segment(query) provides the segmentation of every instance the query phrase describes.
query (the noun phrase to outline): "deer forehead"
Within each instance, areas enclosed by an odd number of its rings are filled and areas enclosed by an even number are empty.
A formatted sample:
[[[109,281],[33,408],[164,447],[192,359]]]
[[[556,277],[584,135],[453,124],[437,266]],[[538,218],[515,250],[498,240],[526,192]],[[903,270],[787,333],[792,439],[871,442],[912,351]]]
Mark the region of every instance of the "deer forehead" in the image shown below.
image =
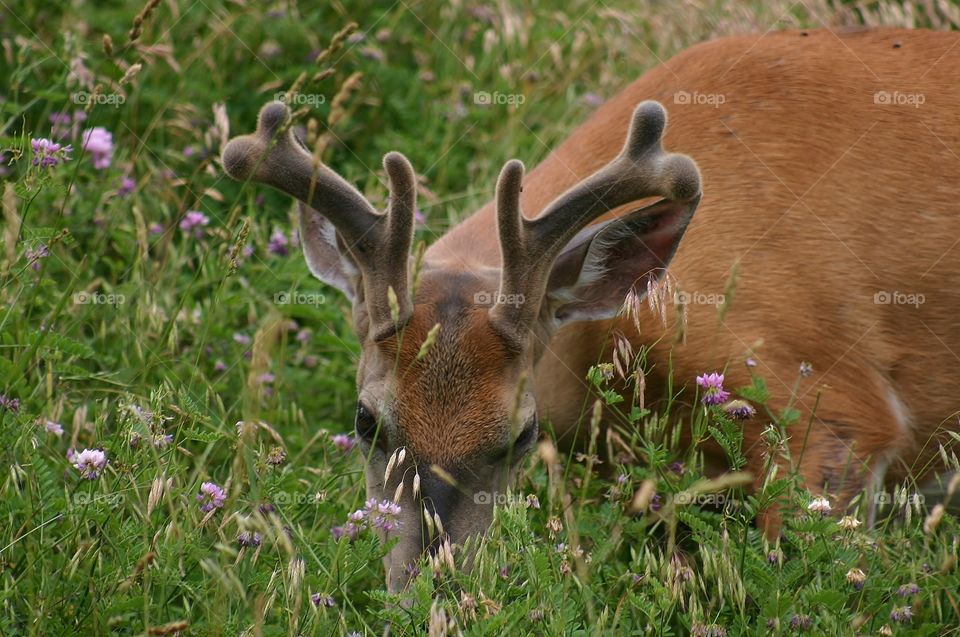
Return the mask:
[[[432,275],[422,280],[411,317],[400,332],[378,343],[367,344],[366,351],[374,355],[386,385],[392,387],[389,411],[394,417],[399,437],[422,458],[442,464],[455,463],[505,443],[510,437],[509,415],[522,365],[521,358],[509,348],[490,320],[488,303],[475,295],[485,293],[488,283],[474,275],[454,274],[441,277]],[[436,325],[440,326],[431,345],[424,350],[423,345]]]

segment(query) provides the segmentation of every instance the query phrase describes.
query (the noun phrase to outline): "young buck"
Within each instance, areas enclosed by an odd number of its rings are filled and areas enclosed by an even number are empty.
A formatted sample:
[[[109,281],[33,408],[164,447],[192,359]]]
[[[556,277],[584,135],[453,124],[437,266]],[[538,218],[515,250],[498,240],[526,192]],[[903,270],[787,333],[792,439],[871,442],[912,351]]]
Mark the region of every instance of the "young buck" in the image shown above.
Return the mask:
[[[396,591],[406,580],[406,565],[439,545],[427,530],[439,518],[442,535],[457,544],[486,529],[492,517],[492,495],[504,491],[513,469],[538,438],[538,416],[548,418],[559,439],[574,441],[592,401],[584,376],[591,365],[609,358],[616,331],[646,351],[646,395],[694,408],[694,378],[705,371],[724,370],[728,389],[748,385],[754,373],[766,378],[774,413],[789,406],[798,413],[786,446],[808,489],[844,504],[863,487],[922,473],[938,458],[937,434],[955,425],[960,401],[950,379],[960,357],[960,147],[960,48],[955,34],[891,30],[836,33],[827,30],[724,39],[698,46],[655,68],[608,102],[527,176],[520,161],[510,160],[500,172],[494,200],[429,247],[413,281],[411,250],[416,192],[414,170],[399,152],[383,158],[391,193],[386,213],[378,213],[354,187],[313,158],[289,131],[289,110],[279,102],[264,106],[256,133],[232,140],[223,151],[223,166],[233,178],[265,183],[300,200],[301,233],[307,264],[314,275],[348,295],[362,352],[357,378],[356,434],[365,442],[368,496],[388,500],[404,480],[399,541],[385,560],[389,587]],[[743,424],[747,467],[759,481],[764,472],[768,416],[749,414]],[[640,299],[668,265],[673,294],[656,300],[682,312],[618,314],[626,296]],[[672,123],[665,138],[666,112],[656,100],[672,103]],[[665,152],[662,142],[697,159]]]

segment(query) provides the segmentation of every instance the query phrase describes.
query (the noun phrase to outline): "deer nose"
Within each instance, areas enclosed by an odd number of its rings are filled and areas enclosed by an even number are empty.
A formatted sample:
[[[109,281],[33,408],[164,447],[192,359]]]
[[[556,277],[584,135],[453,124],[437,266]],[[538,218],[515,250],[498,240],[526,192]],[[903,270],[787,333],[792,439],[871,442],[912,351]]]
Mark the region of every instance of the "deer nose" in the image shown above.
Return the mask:
[[[423,529],[422,540],[423,549],[434,555],[444,536],[448,537],[454,534],[457,521],[453,513],[461,503],[465,496],[457,486],[436,475],[432,470],[421,473],[421,495],[423,508],[434,522],[434,533],[429,533],[428,527]],[[438,518],[441,524],[435,523]]]

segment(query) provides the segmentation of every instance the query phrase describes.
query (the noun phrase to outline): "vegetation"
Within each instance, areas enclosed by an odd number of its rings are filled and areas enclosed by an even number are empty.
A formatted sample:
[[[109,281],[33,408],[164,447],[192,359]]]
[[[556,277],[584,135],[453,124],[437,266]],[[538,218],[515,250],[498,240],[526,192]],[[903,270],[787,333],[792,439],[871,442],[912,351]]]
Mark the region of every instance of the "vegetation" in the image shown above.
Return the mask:
[[[0,237],[0,635],[379,635],[388,623],[394,635],[519,635],[956,634],[960,619],[957,518],[914,497],[914,484],[890,496],[883,521],[873,528],[833,516],[787,472],[770,476],[761,492],[748,495],[736,471],[714,481],[702,478],[701,447],[711,441],[724,447],[734,471],[742,465],[738,427],[720,406],[703,406],[690,419],[640,409],[634,387],[643,352],[595,367],[590,379],[633,425],[618,432],[622,445],[597,436],[582,454],[560,459],[548,441],[530,458],[471,571],[426,563],[402,601],[385,593],[380,558],[386,548],[367,530],[352,540],[335,532],[365,501],[360,453],[352,447],[356,346],[344,299],[309,276],[296,243],[294,208],[286,197],[226,179],[217,158],[229,131],[249,132],[260,104],[282,94],[297,108],[300,135],[377,204],[385,200],[379,157],[392,148],[407,153],[422,178],[420,239],[428,242],[491,197],[497,170],[511,156],[534,165],[601,101],[657,62],[712,36],[795,26],[890,23],[955,28],[956,10],[932,3],[724,2],[654,3],[573,1],[528,3],[432,2],[329,3],[117,0],[109,2],[1,2]],[[770,415],[767,455],[790,466],[782,441],[804,430],[789,411]],[[783,541],[766,542],[753,521],[758,510],[778,496],[786,499]],[[763,405],[763,380],[730,391]],[[609,444],[616,464],[599,467],[599,446]],[[698,441],[691,449],[676,444],[679,427]],[[692,402],[694,378],[675,380]],[[948,465],[960,470],[953,449],[942,450]]]

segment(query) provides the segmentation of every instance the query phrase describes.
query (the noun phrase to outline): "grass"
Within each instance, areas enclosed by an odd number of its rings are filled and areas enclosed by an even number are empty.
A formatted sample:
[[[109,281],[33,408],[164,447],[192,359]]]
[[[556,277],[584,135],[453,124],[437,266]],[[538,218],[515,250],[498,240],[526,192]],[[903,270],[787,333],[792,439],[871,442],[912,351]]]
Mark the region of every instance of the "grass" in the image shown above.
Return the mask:
[[[934,526],[922,501],[900,499],[876,528],[843,528],[837,518],[807,512],[810,497],[789,473],[771,477],[763,491],[748,496],[737,473],[712,482],[700,474],[700,443],[721,443],[735,470],[740,462],[738,427],[716,410],[700,410],[689,420],[646,412],[613,389],[606,366],[591,375],[602,396],[630,418],[610,480],[597,475],[597,445],[556,463],[547,446],[529,461],[470,572],[424,564],[403,605],[383,591],[382,544],[370,534],[338,542],[332,533],[364,500],[361,457],[332,435],[351,430],[355,398],[353,379],[357,350],[343,298],[310,277],[295,245],[283,256],[276,234],[291,238],[294,208],[282,195],[226,180],[216,159],[228,127],[248,133],[260,104],[301,81],[303,135],[326,148],[323,158],[381,205],[385,195],[378,160],[391,148],[407,153],[423,180],[421,239],[429,242],[490,197],[498,167],[514,155],[533,166],[605,97],[682,48],[717,35],[775,27],[889,23],[946,27],[957,22],[919,2],[912,12],[893,2],[868,4],[692,2],[681,6],[585,1],[491,5],[480,3],[332,3],[321,6],[205,0],[144,4],[119,0],[107,3],[1,3],[2,147],[3,249],[0,268],[0,395],[20,402],[0,409],[0,635],[375,635],[389,622],[395,635],[790,634],[956,634],[960,616],[957,519],[948,513]],[[757,509],[778,496],[792,502],[781,543],[766,543],[753,522]],[[57,137],[73,146],[72,158],[55,166],[34,166],[30,138]],[[67,459],[68,449],[102,449],[109,461],[97,479],[85,480]],[[81,147],[83,129],[109,130],[115,149],[107,168]],[[783,457],[783,438],[801,428],[787,413],[773,419],[768,438],[770,458]],[[225,505],[205,514],[196,498],[206,480],[226,489]],[[314,58],[352,20],[360,29],[318,65]],[[475,104],[477,91],[523,97],[522,105]],[[676,426],[691,428],[697,446],[677,449]],[[86,121],[54,127],[50,116],[79,112]],[[210,222],[190,232],[180,227],[199,210]],[[762,403],[762,378],[738,392]],[[949,465],[960,469],[951,449],[943,450]],[[47,422],[62,424],[62,436],[48,431]],[[307,303],[283,303],[292,292]]]

